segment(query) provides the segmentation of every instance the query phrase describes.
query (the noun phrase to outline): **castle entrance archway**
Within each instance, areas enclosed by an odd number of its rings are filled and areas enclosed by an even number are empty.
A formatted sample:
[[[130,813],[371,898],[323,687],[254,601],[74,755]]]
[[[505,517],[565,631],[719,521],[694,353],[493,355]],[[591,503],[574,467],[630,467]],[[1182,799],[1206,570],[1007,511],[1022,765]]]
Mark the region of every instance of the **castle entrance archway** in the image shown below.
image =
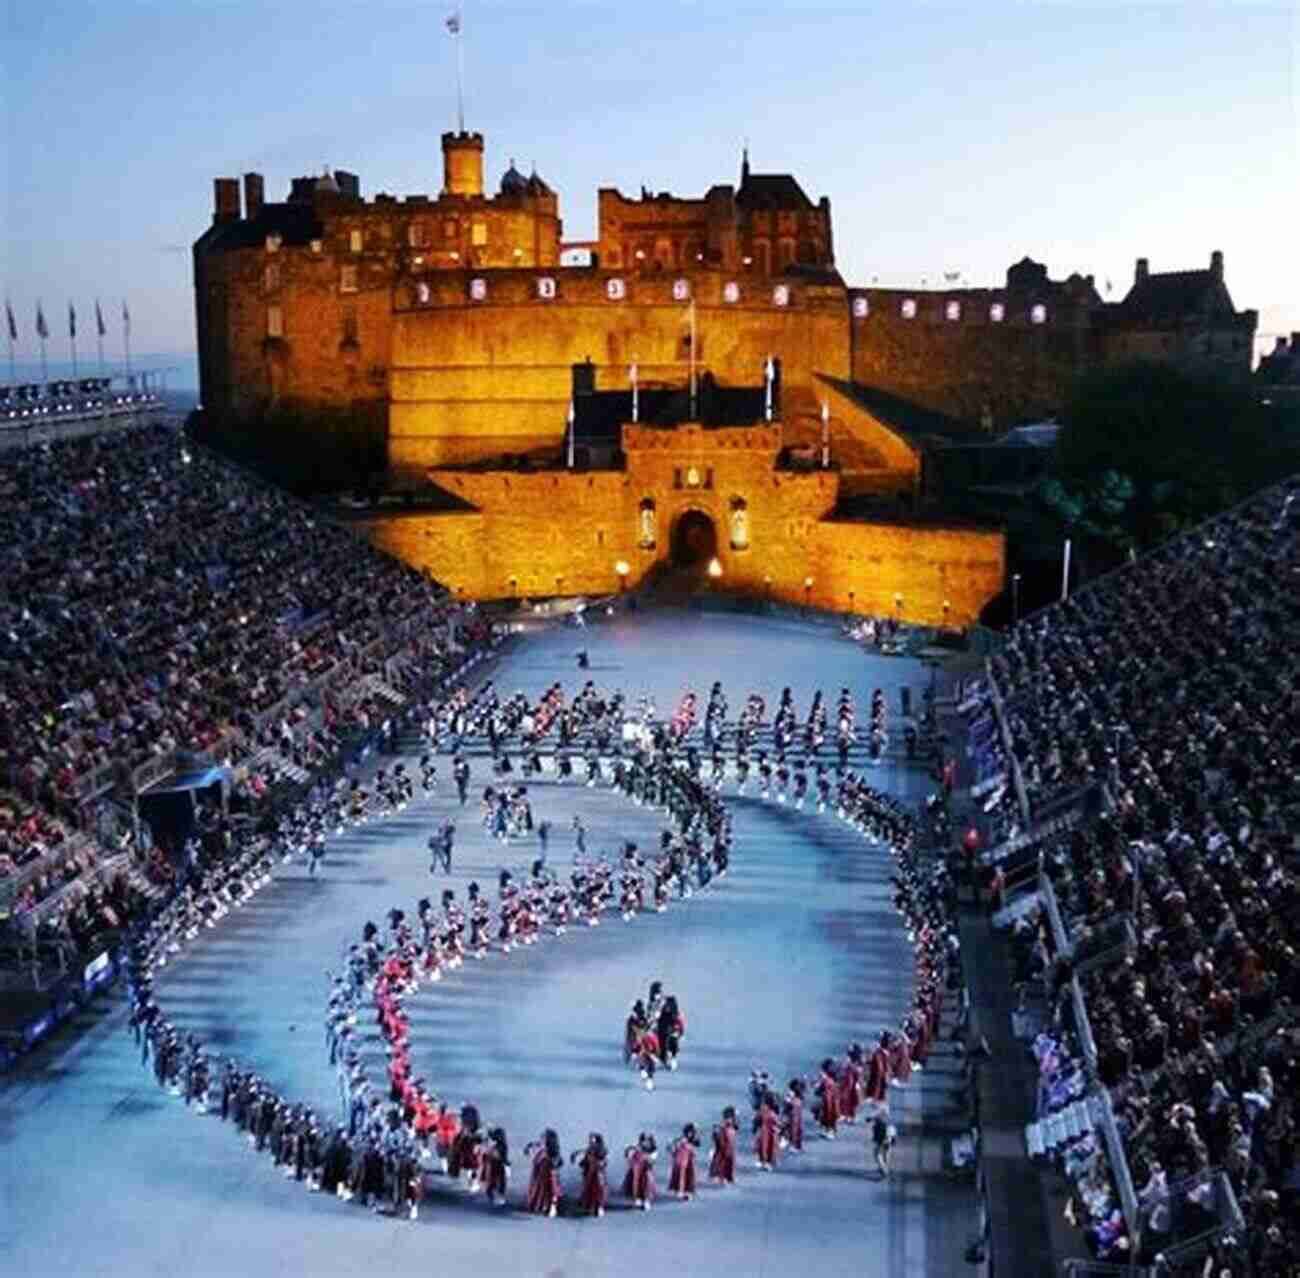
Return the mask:
[[[671,542],[671,560],[675,567],[696,569],[703,571],[718,552],[717,532],[713,519],[702,511],[688,510],[679,517],[674,525]]]

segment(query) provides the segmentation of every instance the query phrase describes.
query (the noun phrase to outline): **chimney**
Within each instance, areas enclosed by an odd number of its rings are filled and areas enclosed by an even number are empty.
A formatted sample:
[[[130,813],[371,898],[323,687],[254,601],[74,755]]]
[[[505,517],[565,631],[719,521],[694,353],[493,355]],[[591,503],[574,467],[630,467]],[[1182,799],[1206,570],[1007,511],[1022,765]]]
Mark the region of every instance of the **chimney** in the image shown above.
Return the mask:
[[[1216,250],[1211,253],[1210,268],[1210,273],[1216,279],[1222,281],[1224,276],[1224,261],[1222,251]]]
[[[1290,341],[1290,347],[1293,354],[1300,355],[1300,331],[1292,331]]]
[[[1141,257],[1136,260],[1135,283],[1139,284],[1143,282],[1148,278],[1149,272],[1149,260],[1145,257]]]
[[[238,178],[215,178],[214,183],[214,223],[225,223],[239,221],[241,217],[240,188]]]
[[[244,178],[244,202],[246,215],[250,220],[256,217],[262,208],[264,201],[264,180],[262,175],[257,173],[245,173]]]

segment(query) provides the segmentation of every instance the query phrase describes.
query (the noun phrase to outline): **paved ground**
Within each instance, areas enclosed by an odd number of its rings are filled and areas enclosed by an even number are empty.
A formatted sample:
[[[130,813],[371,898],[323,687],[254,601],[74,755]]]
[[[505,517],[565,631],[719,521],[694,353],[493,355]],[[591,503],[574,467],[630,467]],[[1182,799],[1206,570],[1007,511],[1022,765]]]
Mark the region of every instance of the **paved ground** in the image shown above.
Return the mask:
[[[863,1128],[850,1129],[834,1144],[811,1139],[806,1153],[761,1176],[748,1158],[736,1189],[707,1189],[689,1206],[663,1200],[649,1215],[618,1209],[602,1221],[543,1221],[441,1188],[417,1224],[376,1217],[286,1182],[215,1118],[198,1118],[152,1085],[117,1011],[78,1036],[55,1039],[8,1077],[0,1094],[0,1274],[156,1274],[170,1278],[231,1274],[346,1274],[377,1264],[403,1273],[420,1266],[490,1275],[674,1274],[956,1275],[974,1218],[970,1193],[946,1182],[938,1163],[955,1063],[945,1047],[895,1102],[902,1138],[895,1179],[884,1185],[868,1175]],[[521,1146],[547,1125],[558,1129],[566,1154],[599,1129],[615,1150],[651,1129],[663,1145],[690,1119],[707,1131],[725,1103],[745,1111],[748,1070],[760,1063],[782,1081],[897,1021],[910,994],[910,947],[888,902],[889,860],[835,819],[738,799],[733,873],[713,890],[627,925],[617,919],[468,967],[410,1000],[415,1065],[445,1098],[471,1101],[510,1134],[520,1195],[526,1172]],[[287,1095],[333,1112],[335,1084],[322,1041],[325,972],[366,921],[432,892],[423,845],[431,826],[456,806],[444,791],[390,821],[337,839],[317,880],[293,868],[199,942],[158,984],[170,1019],[261,1071]],[[832,702],[848,683],[864,708],[873,686],[919,688],[929,676],[916,662],[866,657],[849,643],[789,623],[675,612],[635,616],[579,635],[569,629],[537,637],[507,657],[494,676],[504,692],[583,682],[653,695],[665,715],[687,686],[703,693],[721,677],[734,710],[755,687],[773,703],[788,683],[803,714],[817,685]],[[678,995],[689,1022],[681,1069],[647,1094],[622,1067],[618,1048],[625,1009],[656,977]],[[532,785],[536,814],[553,822],[550,861],[568,864],[573,813],[582,814],[592,848],[656,836],[660,818],[597,789]],[[461,896],[471,876],[491,887],[501,865],[525,867],[536,845],[490,843],[470,806],[462,813],[452,884]],[[877,770],[878,784],[914,798],[927,788],[922,776],[891,763]],[[586,644],[593,668],[580,676],[572,654]]]

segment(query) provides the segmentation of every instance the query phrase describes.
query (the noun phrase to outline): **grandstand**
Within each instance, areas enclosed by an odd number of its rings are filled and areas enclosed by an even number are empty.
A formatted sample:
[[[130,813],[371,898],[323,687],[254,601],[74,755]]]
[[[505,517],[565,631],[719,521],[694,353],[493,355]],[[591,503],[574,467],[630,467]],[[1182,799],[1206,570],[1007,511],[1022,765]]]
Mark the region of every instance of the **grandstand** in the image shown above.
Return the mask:
[[[490,632],[476,611],[450,600],[446,589],[374,551],[310,509],[188,445],[176,426],[150,421],[44,443],[4,454],[0,612],[0,967],[7,993],[3,1031],[9,1048],[25,1048],[113,973],[110,956],[124,929],[172,879],[171,848],[153,847],[140,810],[152,795],[216,784],[226,805],[268,812],[344,752],[357,750],[405,701],[414,682],[443,680],[487,641]]]
[[[1300,478],[1293,477],[1018,625],[989,664],[985,685],[967,702],[971,750],[1001,835],[983,856],[987,877],[1000,870],[997,923],[1011,930],[1017,985],[1016,1030],[1038,1062],[1038,1110],[1025,1130],[1026,1153],[1066,1179],[1081,1273],[1138,1272],[1273,1277],[1293,1274],[1300,1249],[1300,1179],[1296,1167],[1296,1098],[1300,1075],[1300,878]]]

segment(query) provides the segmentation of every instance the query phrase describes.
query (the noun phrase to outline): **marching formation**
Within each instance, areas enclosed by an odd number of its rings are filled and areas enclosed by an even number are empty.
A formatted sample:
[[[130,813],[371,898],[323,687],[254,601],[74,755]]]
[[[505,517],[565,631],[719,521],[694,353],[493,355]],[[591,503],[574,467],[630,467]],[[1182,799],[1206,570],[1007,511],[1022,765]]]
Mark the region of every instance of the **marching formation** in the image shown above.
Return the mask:
[[[271,849],[231,861],[211,882],[188,888],[132,950],[132,1026],[161,1083],[202,1113],[216,1109],[290,1177],[343,1200],[416,1218],[432,1177],[441,1177],[506,1207],[512,1167],[507,1132],[484,1118],[472,1099],[452,1105],[414,1069],[405,1000],[470,961],[501,957],[617,913],[625,922],[669,907],[727,875],[732,849],[731,817],[721,798],[724,769],[716,764],[726,738],[734,734],[737,794],[746,793],[750,754],[766,716],[761,697],[751,694],[737,723],[728,725],[721,683],[714,685],[701,717],[690,692],[663,726],[645,704],[627,721],[622,696],[602,697],[589,682],[570,705],[557,684],[534,706],[520,696],[501,702],[488,684],[473,697],[461,692],[430,715],[426,730],[432,745],[451,746],[460,801],[466,801],[469,771],[463,745],[479,732],[490,739],[497,778],[513,770],[503,743],[515,735],[526,745],[524,772],[542,772],[538,745],[547,734],[592,745],[587,784],[604,783],[638,804],[665,810],[671,822],[650,852],[627,840],[617,855],[587,852],[582,822],[574,818],[576,850],[567,876],[546,866],[546,827],[539,831],[542,853],[521,882],[503,868],[491,901],[478,883],[419,901],[412,915],[394,906],[383,927],[368,922],[332,981],[325,1030],[330,1061],[338,1073],[341,1121],[327,1123],[308,1106],[289,1103],[253,1072],[210,1060],[198,1041],[168,1025],[152,996],[151,974],[197,934],[271,878]],[[943,992],[955,975],[958,944],[951,922],[952,888],[943,870],[924,871],[916,858],[913,817],[844,764],[857,733],[852,695],[844,689],[835,714],[839,766],[814,763],[819,811],[829,809],[895,858],[894,905],[905,916],[917,963],[914,1003],[899,1027],[882,1031],[869,1049],[857,1043],[778,1089],[767,1071],[755,1068],[748,1085],[754,1167],[771,1173],[784,1155],[804,1153],[806,1108],[822,1137],[833,1139],[865,1110],[873,1120],[876,1164],[887,1175],[894,1130],[889,1120],[888,1093],[923,1067],[938,1031]],[[522,1147],[529,1171],[524,1205],[532,1214],[603,1216],[609,1203],[609,1145],[596,1131],[566,1161],[557,1132],[547,1128]],[[369,788],[356,781],[316,794],[278,830],[273,850],[306,857],[313,873],[329,831],[407,807],[415,791],[403,763],[378,772]],[[678,998],[657,981],[631,1006],[622,1035],[622,1059],[652,1091],[658,1069],[678,1069],[687,1022]],[[825,745],[827,714],[819,692],[801,729],[788,688],[771,725],[775,757],[756,751],[760,798],[801,808],[807,795],[808,762],[787,764],[785,750],[800,734],[810,757]],[[507,843],[536,832],[526,784],[496,784],[483,791],[483,820],[489,834]],[[634,1207],[648,1211],[658,1194],[656,1135],[645,1130],[623,1148],[622,1196]],[[668,1145],[668,1193],[682,1202],[696,1197],[701,1128],[687,1121]],[[722,1187],[737,1182],[742,1128],[735,1106],[726,1106],[713,1126],[707,1180]],[[383,1083],[368,1076],[362,1049],[372,1017],[388,1058]],[[433,866],[449,870],[455,824],[448,819],[429,838]],[[883,696],[872,707],[871,750],[884,746]],[[698,729],[714,757],[710,774],[691,740]],[[428,755],[421,761],[423,791],[436,788],[436,769]],[[570,1165],[580,1174],[570,1198],[563,1183]],[[557,763],[558,780],[573,775]]]

